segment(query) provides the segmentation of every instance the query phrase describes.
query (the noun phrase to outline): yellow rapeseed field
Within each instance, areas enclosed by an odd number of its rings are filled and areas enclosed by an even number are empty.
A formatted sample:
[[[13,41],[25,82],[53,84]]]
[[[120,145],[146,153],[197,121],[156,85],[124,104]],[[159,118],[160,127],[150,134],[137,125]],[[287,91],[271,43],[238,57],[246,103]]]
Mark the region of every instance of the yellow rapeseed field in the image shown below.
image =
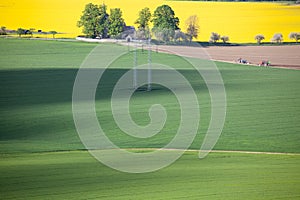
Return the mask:
[[[199,19],[200,29],[199,40],[204,41],[208,41],[211,32],[217,32],[222,35],[228,35],[231,42],[255,42],[253,37],[257,34],[263,34],[269,42],[274,33],[283,33],[285,41],[290,41],[287,36],[291,32],[300,32],[300,6],[290,6],[281,4],[271,3],[225,2],[206,2],[184,1],[145,0],[105,0],[101,1],[97,0],[75,0],[71,1],[53,0],[1,0],[0,5],[0,26],[5,26],[9,29],[26,28],[33,28],[45,31],[55,30],[66,33],[58,37],[74,37],[81,34],[81,29],[75,26],[85,5],[90,2],[98,4],[105,3],[110,8],[118,7],[122,9],[125,21],[129,25],[133,25],[139,10],[145,7],[149,7],[153,13],[157,6],[164,4],[170,5],[180,19],[180,25],[181,29],[185,30],[185,20],[191,15],[197,15]]]

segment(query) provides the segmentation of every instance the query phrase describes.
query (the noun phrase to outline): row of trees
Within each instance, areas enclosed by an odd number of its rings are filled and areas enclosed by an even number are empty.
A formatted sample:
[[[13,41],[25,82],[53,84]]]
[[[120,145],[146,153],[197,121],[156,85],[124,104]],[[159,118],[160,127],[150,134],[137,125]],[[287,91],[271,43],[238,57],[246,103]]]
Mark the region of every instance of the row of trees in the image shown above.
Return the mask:
[[[283,40],[283,35],[281,33],[277,33],[272,37],[271,42],[281,43]],[[296,41],[297,44],[299,39],[300,41],[300,33],[292,32],[289,34],[289,38]],[[265,41],[265,36],[261,34],[257,34],[259,35],[256,35],[254,39],[256,40],[258,44],[261,44],[264,39]]]
[[[215,43],[220,40],[224,41],[223,42],[223,43],[227,43],[229,41],[229,37],[224,35],[225,36],[221,36],[220,34],[213,32],[212,31],[209,42],[211,43]]]
[[[229,37],[227,36],[221,36],[220,34],[213,32],[212,31],[209,42],[211,43],[215,43],[220,40],[224,41],[223,42],[223,43],[227,43],[229,41]],[[283,41],[283,35],[281,33],[277,33],[272,37],[271,42],[280,43]],[[300,33],[295,32],[291,32],[289,35],[289,38],[296,41],[297,44],[299,39],[300,41]],[[257,34],[254,39],[256,40],[258,44],[261,44],[264,39],[265,41],[265,36],[261,34]]]
[[[104,4],[100,5],[96,5],[92,3],[90,3],[86,5],[82,15],[80,19],[77,23],[78,28],[79,27],[83,27],[83,33],[92,38],[100,37],[101,38],[114,37],[124,31],[125,25],[124,19],[122,17],[122,12],[120,8],[118,8],[110,9],[110,16],[107,12],[107,6]]]
[[[199,28],[200,30],[198,17],[195,15],[189,17],[185,22],[186,28],[185,32],[182,32],[179,27],[180,20],[175,14],[174,10],[169,5],[163,5],[156,8],[153,15],[148,7],[146,7],[139,11],[138,16],[135,22],[137,26],[137,31],[133,31],[135,39],[150,39],[152,34],[159,40],[166,42],[173,41],[192,41],[193,38],[198,38]],[[97,5],[90,3],[86,5],[82,15],[77,24],[79,27],[83,27],[83,32],[87,37],[96,38],[115,38],[120,36],[125,31],[126,33],[126,25],[122,16],[122,12],[120,8],[116,8],[110,9],[110,14],[107,13],[107,7],[105,4]],[[218,42],[220,39],[224,43],[229,42],[229,37],[225,35],[222,36],[216,32],[212,32],[210,37],[209,42],[214,43]],[[273,35],[272,42],[281,43],[283,40],[283,35],[280,33]],[[265,39],[264,35],[259,34],[254,37],[259,45]],[[300,33],[294,33],[290,33],[289,38],[298,41],[300,38]],[[150,31],[149,25],[152,21],[153,27]]]
[[[137,29],[135,37],[139,39],[147,39],[151,37],[151,34],[154,34],[157,39],[167,42],[173,40],[178,41],[183,40],[187,40],[191,41],[193,38],[197,38],[199,30],[198,19],[196,15],[191,16],[187,19],[186,24],[186,31],[184,34],[179,28],[180,19],[174,15],[176,14],[171,7],[167,5],[163,5],[158,7],[157,7],[153,14],[151,13],[149,8],[146,7],[139,11],[138,16],[135,22]],[[107,13],[107,7],[105,4],[97,5],[90,3],[86,5],[81,17],[77,24],[78,27],[83,27],[83,32],[87,37],[96,38],[109,38],[109,37],[113,38],[118,37],[124,30],[125,32],[126,25],[122,16],[122,12],[120,8],[116,8],[110,9],[110,14]],[[153,24],[152,30],[150,30],[149,25],[151,21]]]
[[[30,35],[28,36],[33,37],[33,34],[52,34],[53,38],[55,38],[55,35],[59,33],[55,31],[44,32],[41,30],[37,30],[39,31],[35,32],[35,28],[23,29],[25,28],[19,28],[16,30],[12,30],[8,31],[5,26],[1,26],[0,33],[0,35],[7,35],[8,33],[8,32],[12,34],[17,34],[20,38],[23,35]]]
[[[212,31],[209,42],[211,43],[215,43],[220,40],[222,40],[223,43],[227,43],[229,41],[229,37],[227,36],[221,36],[220,34],[213,32]],[[283,35],[281,33],[277,33],[272,37],[271,42],[280,43],[283,41]],[[289,35],[289,38],[296,41],[297,44],[299,39],[300,41],[300,33],[295,32],[291,32]],[[258,44],[261,44],[264,39],[265,41],[265,36],[261,34],[257,34],[254,39],[256,40]]]

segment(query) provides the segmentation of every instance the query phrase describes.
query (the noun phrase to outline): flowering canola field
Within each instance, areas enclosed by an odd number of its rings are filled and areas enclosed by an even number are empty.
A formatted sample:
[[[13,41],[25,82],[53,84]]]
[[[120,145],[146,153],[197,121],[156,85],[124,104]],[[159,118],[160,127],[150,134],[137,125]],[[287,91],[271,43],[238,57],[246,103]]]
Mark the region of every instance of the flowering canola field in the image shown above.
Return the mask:
[[[230,42],[255,42],[254,37],[257,34],[263,34],[269,42],[274,33],[282,33],[284,37],[284,41],[290,41],[287,36],[291,32],[300,32],[300,6],[290,6],[282,4],[270,3],[236,2],[207,2],[185,1],[145,0],[107,0],[103,1],[95,0],[75,0],[71,1],[51,0],[0,0],[0,26],[5,26],[9,29],[26,28],[31,28],[40,29],[44,31],[54,30],[65,33],[56,37],[75,37],[81,34],[81,29],[75,26],[86,4],[90,2],[99,4],[104,2],[109,8],[119,7],[123,12],[124,19],[127,25],[133,25],[138,15],[138,11],[145,7],[149,7],[153,13],[157,6],[167,4],[171,6],[180,20],[180,28],[185,32],[185,20],[191,15],[197,15],[199,19],[200,31],[198,40],[204,41],[208,41],[211,32],[217,32],[222,35],[226,35],[230,37]]]

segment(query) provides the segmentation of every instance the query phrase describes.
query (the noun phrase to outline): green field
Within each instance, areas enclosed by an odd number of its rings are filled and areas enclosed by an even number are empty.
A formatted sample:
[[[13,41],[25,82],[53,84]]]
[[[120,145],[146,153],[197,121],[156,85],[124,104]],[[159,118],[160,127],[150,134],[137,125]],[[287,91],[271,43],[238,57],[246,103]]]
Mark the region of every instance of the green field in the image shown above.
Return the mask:
[[[9,39],[0,39],[0,81],[1,85],[0,102],[0,150],[1,154],[0,165],[0,191],[2,199],[166,199],[300,199],[300,188],[299,155],[264,155],[229,153],[213,153],[203,160],[198,160],[196,152],[188,152],[176,162],[167,168],[149,174],[128,174],[115,171],[98,162],[85,151],[76,131],[72,115],[72,90],[77,71],[83,60],[96,45],[78,42],[40,41]],[[299,139],[300,121],[299,93],[300,81],[300,71],[236,65],[225,63],[216,63],[224,80],[227,96],[227,116],[223,132],[214,150],[235,150],[273,152],[300,153]],[[132,64],[132,51],[114,62],[101,81],[96,96],[96,107],[98,118],[111,140],[123,148],[154,148],[163,146],[173,137],[177,129],[180,116],[176,99],[167,89],[157,85],[152,92],[136,92],[132,100],[131,112],[134,120],[143,126],[149,122],[148,109],[151,104],[158,103],[164,104],[168,112],[168,120],[162,132],[150,139],[140,140],[124,135],[114,122],[109,107],[112,88],[116,81]],[[199,149],[208,126],[210,105],[209,95],[203,80],[197,76],[186,61],[174,55],[153,53],[153,62],[157,61],[168,64],[176,68],[190,81],[200,100],[201,118],[199,133],[190,148]],[[146,62],[147,53],[139,51],[141,63]],[[109,44],[103,44],[103,48],[128,48]]]

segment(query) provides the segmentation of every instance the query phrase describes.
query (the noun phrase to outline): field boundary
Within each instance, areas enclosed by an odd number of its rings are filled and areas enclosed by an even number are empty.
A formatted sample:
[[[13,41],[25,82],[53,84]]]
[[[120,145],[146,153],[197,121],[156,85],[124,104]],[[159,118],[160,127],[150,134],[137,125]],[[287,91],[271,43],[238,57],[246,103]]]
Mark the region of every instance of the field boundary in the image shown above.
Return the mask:
[[[248,154],[254,154],[271,155],[289,155],[300,156],[300,153],[294,153],[276,152],[268,152],[250,151],[232,150],[211,150],[210,153],[231,153]],[[183,149],[173,149],[155,148],[122,148],[122,150],[131,151],[179,151]],[[198,152],[201,150],[191,149],[188,149],[183,151],[187,152]]]
[[[244,154],[263,155],[277,155],[296,156],[300,156],[300,153],[284,152],[267,152],[239,150],[212,150],[208,152],[211,153],[225,153],[240,154]],[[16,155],[21,154],[25,154],[29,153],[38,154],[58,153],[77,152],[99,151],[101,151],[117,150],[117,149],[76,149],[72,150],[61,150],[45,151],[27,152],[23,152],[7,153],[1,154],[4,155],[10,155],[14,154]],[[194,152],[200,152],[200,150],[196,149],[185,149],[187,150],[172,148],[174,149],[158,148],[120,148],[118,150],[133,151],[131,152],[138,151],[175,151]],[[204,149],[203,152],[205,152]]]

